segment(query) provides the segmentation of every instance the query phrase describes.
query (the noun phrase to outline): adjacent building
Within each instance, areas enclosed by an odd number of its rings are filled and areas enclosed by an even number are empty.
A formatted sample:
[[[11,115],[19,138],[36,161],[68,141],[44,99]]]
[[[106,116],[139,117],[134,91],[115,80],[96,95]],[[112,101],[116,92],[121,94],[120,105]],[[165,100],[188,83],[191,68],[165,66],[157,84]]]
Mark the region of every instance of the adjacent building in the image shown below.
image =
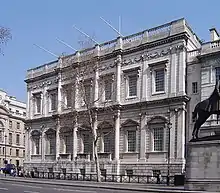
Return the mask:
[[[188,89],[188,93],[191,98],[188,109],[188,118],[189,128],[187,132],[187,137],[191,139],[191,135],[194,123],[195,120],[192,120],[192,112],[194,111],[195,105],[199,102],[208,98],[213,92],[215,87],[216,81],[220,80],[220,38],[218,33],[215,28],[210,28],[210,37],[211,41],[202,44],[201,48],[196,49],[188,52],[187,75]],[[217,120],[217,115],[211,115],[207,121],[203,125],[201,129],[200,137],[210,135],[219,134],[220,130],[219,123]]]
[[[1,90],[0,91],[0,166],[1,168],[5,166],[5,161],[6,159],[8,164],[9,163],[13,164],[16,166],[23,166],[25,151],[25,129],[24,131],[25,126],[24,122],[26,117],[26,104],[17,100],[14,96],[9,96],[5,91]]]
[[[165,176],[170,169],[171,175],[183,173],[185,165],[185,152],[186,136],[188,132],[188,111],[191,94],[188,94],[189,87],[187,82],[188,72],[188,58],[196,51],[201,49],[202,43],[183,18],[175,21],[125,37],[121,37],[85,50],[79,51],[69,56],[61,57],[56,61],[28,70],[26,79],[27,87],[27,97],[26,148],[25,167],[29,169],[56,171],[95,173],[91,140],[85,121],[84,113],[86,109],[77,86],[85,71],[91,69],[87,76],[85,91],[91,99],[95,101],[94,106],[96,110],[94,122],[100,135],[98,146],[101,170],[109,174],[135,174],[152,175],[159,171]],[[105,111],[106,100],[112,112]],[[193,80],[194,76],[190,80],[194,82],[199,80]]]

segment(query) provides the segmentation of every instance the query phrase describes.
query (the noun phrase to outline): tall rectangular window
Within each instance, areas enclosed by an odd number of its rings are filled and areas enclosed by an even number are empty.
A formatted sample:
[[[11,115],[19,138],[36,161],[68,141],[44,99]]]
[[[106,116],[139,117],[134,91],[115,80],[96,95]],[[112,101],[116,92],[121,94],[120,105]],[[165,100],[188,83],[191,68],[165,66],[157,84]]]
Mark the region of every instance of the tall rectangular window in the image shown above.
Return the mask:
[[[49,139],[49,154],[54,155],[52,154],[56,154],[55,150],[56,148],[56,140],[55,136],[50,138]]]
[[[107,153],[111,152],[111,134],[109,133],[104,133],[104,152],[108,152]]]
[[[91,90],[91,89],[90,85],[84,85],[84,97],[85,103],[89,104],[91,102],[90,100],[90,96],[91,92],[90,94]]]
[[[39,113],[37,114],[41,113],[41,95],[36,95],[35,98],[35,113]]]
[[[16,157],[19,157],[19,149],[16,149]]]
[[[136,131],[128,131],[127,134],[128,148],[128,152],[136,152]]]
[[[51,93],[50,96],[51,110],[52,111],[56,110],[57,108],[57,93],[53,92],[55,93]]]
[[[12,133],[9,133],[9,143],[11,146],[12,142]]]
[[[66,96],[66,103],[67,107],[72,107],[72,93],[71,89],[67,88],[69,89],[66,89],[66,94],[65,92]]]
[[[192,93],[194,94],[198,93],[198,83],[196,82],[192,82]]]
[[[89,135],[88,134],[84,134],[83,137],[84,153],[90,153],[89,149],[90,151],[90,142],[89,144],[90,140]]]
[[[153,133],[154,143],[153,141],[154,146],[152,147],[154,147],[154,151],[163,151],[163,148],[164,144],[163,146],[164,140],[164,128],[162,127],[156,127],[158,128],[154,128]]]
[[[66,135],[65,137],[64,135],[65,146],[66,150],[65,148],[65,153],[72,153],[72,145],[71,140],[72,142],[72,136],[70,135]]]
[[[104,87],[105,95],[105,100],[111,100],[112,94],[112,84],[111,80],[105,80],[104,85],[105,89]]]
[[[10,120],[9,123],[9,128],[12,129],[12,120]]]
[[[137,96],[137,75],[136,74],[134,75],[129,75],[128,78],[128,96],[130,97]]]
[[[165,76],[164,69],[157,69],[159,70],[155,70],[155,91],[157,92],[161,92],[165,90],[164,88],[165,82]]]
[[[4,141],[3,140],[3,133],[0,129],[0,142]]]
[[[35,138],[34,142],[35,140],[35,154],[38,155],[40,154],[40,138],[38,137],[36,138]]]
[[[23,143],[25,147],[25,133],[23,137]]]
[[[217,67],[215,68],[216,72],[216,81],[220,80],[220,67]]]
[[[16,144],[19,145],[20,145],[20,135],[18,134],[16,134]]]
[[[17,122],[17,129],[20,129],[20,122]]]

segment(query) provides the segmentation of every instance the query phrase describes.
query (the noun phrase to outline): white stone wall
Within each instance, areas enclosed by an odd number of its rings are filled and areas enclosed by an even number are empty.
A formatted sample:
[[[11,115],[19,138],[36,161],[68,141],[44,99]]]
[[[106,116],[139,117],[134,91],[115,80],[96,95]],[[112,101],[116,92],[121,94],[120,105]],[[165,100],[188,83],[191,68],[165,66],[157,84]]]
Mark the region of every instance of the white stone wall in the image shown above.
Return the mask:
[[[64,155],[60,154],[65,145],[62,139],[58,137],[65,127],[81,130],[79,126],[85,126],[85,117],[82,116],[85,109],[81,104],[82,100],[76,82],[80,81],[80,77],[76,77],[78,68],[80,65],[85,67],[85,72],[90,71],[85,77],[92,79],[91,83],[92,87],[91,99],[98,98],[101,88],[101,79],[107,75],[111,75],[113,82],[113,93],[112,101],[108,104],[115,108],[106,120],[106,115],[99,113],[97,115],[97,125],[103,121],[107,121],[113,125],[115,146],[114,159],[110,161],[110,165],[119,163],[124,164],[146,164],[148,168],[154,168],[148,166],[158,164],[162,166],[167,165],[167,147],[161,152],[152,152],[152,132],[150,129],[150,121],[161,119],[165,125],[169,122],[173,123],[170,132],[170,141],[171,153],[170,151],[171,164],[175,165],[179,168],[178,173],[182,172],[184,161],[185,148],[186,112],[186,69],[187,49],[192,49],[198,47],[198,41],[193,35],[184,20],[174,22],[169,25],[160,27],[164,31],[156,33],[157,29],[146,31],[141,37],[143,41],[140,40],[138,35],[124,38],[119,38],[107,44],[110,48],[107,50],[101,45],[87,51],[82,51],[78,52],[73,55],[73,66],[69,67],[70,63],[66,62],[68,58],[61,58],[53,63],[44,65],[32,71],[28,71],[28,75],[35,79],[27,79],[28,95],[28,135],[31,139],[30,135],[32,131],[39,131],[44,136],[45,129],[52,128],[56,131],[56,161],[60,161]],[[126,148],[127,143],[126,134],[127,132],[125,128],[129,124],[136,128],[137,140],[136,146],[137,152],[127,153]],[[126,76],[131,72],[137,73],[137,97],[127,98],[127,91]],[[73,94],[74,102],[72,108],[65,110],[61,107],[63,103],[64,95],[62,87],[70,83],[73,84]],[[155,93],[155,69],[165,68],[165,91],[160,93]],[[58,104],[57,111],[53,112],[49,112],[49,105],[48,91],[58,87]],[[41,151],[39,156],[30,156],[26,163],[30,165],[45,160],[45,148],[44,137],[41,138]],[[33,94],[41,92],[42,100],[42,112],[38,115],[34,114],[34,105]],[[77,154],[77,143],[75,129],[73,132],[73,150],[71,159],[66,157],[69,161],[80,157]],[[99,56],[100,60],[87,64],[84,59],[91,56],[92,50],[95,57]],[[187,44],[184,38],[178,35],[184,31],[187,32],[189,36],[190,45]],[[87,155],[80,154],[85,157],[80,158],[78,167],[85,167],[80,164],[83,159],[89,161]],[[101,99],[94,105],[98,108],[104,106]],[[74,113],[68,119],[64,118],[64,113]],[[167,146],[167,131],[165,131],[164,141],[164,145]],[[52,69],[57,68],[56,71],[49,70],[50,74],[39,69]],[[91,65],[100,67],[94,71],[89,70]],[[74,112],[77,111],[82,113],[76,119]],[[31,141],[26,145],[29,149],[34,145]],[[113,43],[115,52],[110,52]],[[153,44],[147,47],[146,42]],[[125,168],[121,167],[121,174]],[[159,40],[157,44],[153,41]],[[62,116],[51,116],[58,114]],[[120,169],[116,169],[117,174]],[[109,163],[105,160],[104,164]],[[176,37],[172,39],[171,35]],[[167,38],[165,42],[163,38]]]

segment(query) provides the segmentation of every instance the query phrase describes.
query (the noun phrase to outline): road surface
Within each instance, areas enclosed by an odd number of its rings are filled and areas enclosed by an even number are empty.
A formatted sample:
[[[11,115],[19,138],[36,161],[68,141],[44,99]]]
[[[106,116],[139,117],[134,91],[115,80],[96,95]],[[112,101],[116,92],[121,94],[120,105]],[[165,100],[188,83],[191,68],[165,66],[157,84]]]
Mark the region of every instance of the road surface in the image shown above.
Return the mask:
[[[67,186],[69,187],[64,186],[52,185],[42,184],[34,183],[16,182],[17,181],[12,182],[4,181],[0,181],[0,193],[72,193],[104,193],[102,192],[111,193],[129,193],[133,192],[140,193],[139,191],[117,190],[115,190],[96,188],[85,187],[81,187]]]

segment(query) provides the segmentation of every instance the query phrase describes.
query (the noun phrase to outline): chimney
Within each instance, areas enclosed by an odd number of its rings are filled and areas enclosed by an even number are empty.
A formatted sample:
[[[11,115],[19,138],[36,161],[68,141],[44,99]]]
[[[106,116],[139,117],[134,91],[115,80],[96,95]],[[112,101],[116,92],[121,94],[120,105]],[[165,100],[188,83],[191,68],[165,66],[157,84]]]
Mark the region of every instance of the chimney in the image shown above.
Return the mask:
[[[211,39],[211,41],[214,41],[219,40],[219,35],[216,29],[215,28],[211,28],[210,30],[209,28]]]

